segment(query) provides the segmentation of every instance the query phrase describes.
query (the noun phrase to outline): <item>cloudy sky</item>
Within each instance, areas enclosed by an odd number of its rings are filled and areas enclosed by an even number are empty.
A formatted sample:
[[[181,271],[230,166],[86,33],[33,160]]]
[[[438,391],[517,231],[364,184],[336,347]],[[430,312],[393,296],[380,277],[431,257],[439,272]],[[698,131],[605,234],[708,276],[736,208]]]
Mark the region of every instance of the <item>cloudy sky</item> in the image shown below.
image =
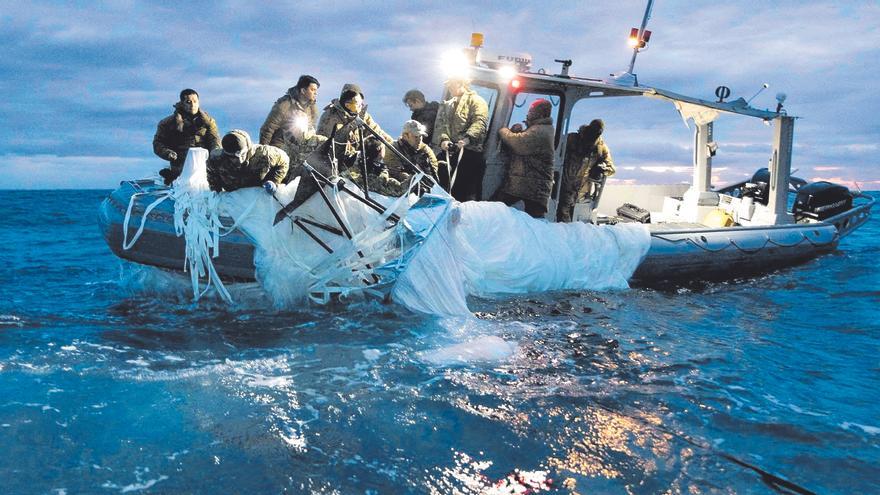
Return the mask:
[[[152,153],[151,142],[157,121],[169,114],[181,88],[191,87],[200,92],[203,108],[216,118],[221,132],[240,127],[255,135],[273,102],[305,72],[321,80],[319,106],[337,96],[343,82],[360,82],[372,114],[389,133],[396,134],[409,113],[400,100],[406,90],[418,86],[432,99],[439,98],[443,76],[438,59],[446,50],[467,45],[471,31],[482,31],[489,51],[532,54],[535,69],[559,70],[553,59],[570,57],[574,76],[602,77],[627,67],[631,53],[625,43],[630,28],[639,24],[646,5],[642,0],[507,2],[321,2],[317,3],[259,2],[14,2],[2,0],[0,32],[4,53],[0,61],[0,155],[0,189],[113,188],[120,180],[154,174],[164,164]],[[880,99],[876,88],[880,65],[880,4],[875,0],[820,1],[802,0],[656,0],[649,28],[653,33],[649,49],[640,54],[635,69],[641,83],[711,100],[717,85],[730,86],[734,97],[751,98],[766,81],[771,86],[751,102],[758,108],[775,108],[775,94],[786,92],[788,113],[796,116],[793,168],[806,180],[823,179],[880,190]],[[676,183],[690,178],[691,134],[668,102],[640,101],[583,102],[575,110],[575,120],[606,119],[606,137],[619,168],[618,181]],[[756,121],[725,117],[716,122],[716,139],[720,146],[715,162],[715,181],[721,184],[743,178],[768,162],[772,130]]]

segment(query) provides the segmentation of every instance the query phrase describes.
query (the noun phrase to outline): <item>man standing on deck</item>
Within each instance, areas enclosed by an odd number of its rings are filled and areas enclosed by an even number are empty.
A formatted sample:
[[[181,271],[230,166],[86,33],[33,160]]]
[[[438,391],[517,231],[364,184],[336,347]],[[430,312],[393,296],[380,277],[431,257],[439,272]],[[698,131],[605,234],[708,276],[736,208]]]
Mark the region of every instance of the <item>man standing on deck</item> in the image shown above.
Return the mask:
[[[170,185],[181,173],[189,148],[194,147],[201,147],[210,151],[220,147],[220,140],[216,124],[213,118],[200,108],[198,93],[192,89],[185,89],[180,92],[179,101],[174,106],[174,113],[159,122],[153,141],[153,152],[161,158],[170,162],[170,166],[159,171],[166,185]]]
[[[301,75],[296,85],[276,101],[260,129],[260,144],[279,147],[286,152],[290,160],[290,165],[286,182],[299,175],[301,167],[308,155],[326,141],[327,137],[317,134],[315,127],[318,114],[316,101],[320,84],[316,78],[310,75]]]
[[[462,78],[452,78],[446,83],[451,99],[444,103],[438,114],[433,139],[442,151],[449,152],[450,167],[454,170],[455,180],[451,187],[451,193],[454,198],[460,201],[479,200],[482,192],[482,183],[486,165],[482,152],[488,128],[488,106],[485,100],[470,88],[470,80]]]
[[[420,122],[426,129],[426,133],[424,141],[431,144],[436,120],[440,104],[437,101],[427,102],[423,93],[417,89],[413,89],[406,92],[403,98],[403,103],[412,111],[411,119]]]
[[[572,222],[573,207],[576,203],[585,201],[592,193],[590,181],[591,177],[601,179],[602,175],[611,177],[615,172],[615,167],[609,149],[601,136],[604,130],[604,122],[600,119],[595,119],[588,125],[582,125],[576,133],[572,133],[567,136],[560,199],[557,211],[557,221],[564,222]]]
[[[499,137],[510,153],[510,157],[504,182],[495,196],[510,207],[519,201],[523,201],[526,213],[535,218],[542,218],[546,215],[553,184],[553,171],[554,129],[551,114],[552,106],[549,100],[539,98],[530,106],[526,119],[527,128],[523,130],[520,124],[516,124],[510,129],[506,128],[499,129]]]
[[[393,145],[402,154],[425,173],[437,180],[438,162],[432,150],[422,141],[427,133],[425,126],[416,120],[409,120],[404,123],[402,135]],[[407,163],[390,150],[385,152],[385,163],[391,177],[403,183],[407,183],[412,174],[416,173]]]
[[[380,127],[366,110],[363,93],[357,84],[349,83],[343,86],[340,96],[325,107],[317,125],[317,134],[333,139],[329,151],[331,159],[335,161],[340,172],[355,164],[356,159],[360,152],[367,152],[361,148],[362,141],[373,134],[356,126],[355,119],[359,117],[364,123],[382,137],[387,142],[392,142],[393,138],[384,131]]]
[[[262,186],[268,193],[275,193],[288,171],[289,161],[285,152],[277,147],[252,143],[250,136],[246,131],[235,129],[225,135],[222,140],[222,148],[212,151],[207,161],[207,179],[210,189],[215,192],[236,190],[241,188]]]

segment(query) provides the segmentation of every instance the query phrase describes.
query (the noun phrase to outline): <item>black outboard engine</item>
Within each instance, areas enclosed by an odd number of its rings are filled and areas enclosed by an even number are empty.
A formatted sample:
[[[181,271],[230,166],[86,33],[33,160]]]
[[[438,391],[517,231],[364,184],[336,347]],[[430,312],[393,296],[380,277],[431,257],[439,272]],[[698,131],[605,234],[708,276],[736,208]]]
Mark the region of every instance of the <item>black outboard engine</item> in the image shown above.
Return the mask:
[[[757,170],[749,182],[744,185],[742,191],[742,197],[753,197],[754,202],[766,205],[768,202],[769,193],[770,173],[768,168],[762,168]]]
[[[825,181],[820,181],[801,187],[798,191],[792,211],[796,221],[804,218],[808,218],[820,221],[852,208],[853,196],[846,187]]]

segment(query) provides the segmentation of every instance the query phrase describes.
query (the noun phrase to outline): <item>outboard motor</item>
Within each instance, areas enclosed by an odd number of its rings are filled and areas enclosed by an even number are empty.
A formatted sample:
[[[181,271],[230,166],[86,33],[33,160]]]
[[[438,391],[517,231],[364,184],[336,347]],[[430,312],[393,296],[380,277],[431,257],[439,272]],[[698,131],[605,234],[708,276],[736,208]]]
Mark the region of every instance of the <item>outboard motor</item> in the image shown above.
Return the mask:
[[[768,201],[769,191],[770,173],[768,168],[762,168],[757,170],[749,182],[744,185],[742,191],[742,197],[752,197],[755,202],[767,205]]]
[[[808,218],[820,221],[852,208],[853,197],[848,188],[825,181],[820,181],[801,187],[798,191],[792,212],[796,220]]]

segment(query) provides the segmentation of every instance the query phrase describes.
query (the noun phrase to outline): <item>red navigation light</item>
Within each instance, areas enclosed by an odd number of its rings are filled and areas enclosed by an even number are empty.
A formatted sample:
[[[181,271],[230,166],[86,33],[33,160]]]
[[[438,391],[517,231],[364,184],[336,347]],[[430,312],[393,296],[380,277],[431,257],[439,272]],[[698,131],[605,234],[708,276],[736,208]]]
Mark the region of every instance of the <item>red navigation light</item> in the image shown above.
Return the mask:
[[[632,28],[630,34],[628,41],[629,46],[636,48],[644,48],[650,40],[651,35],[651,31],[646,30],[642,33],[641,40],[639,37],[639,28]]]
[[[514,91],[518,91],[521,87],[521,83],[520,79],[516,78],[512,78],[510,82],[510,86]]]
[[[639,29],[637,28],[631,28],[631,31],[629,36],[628,43],[631,47],[636,47],[638,44],[639,33]]]

